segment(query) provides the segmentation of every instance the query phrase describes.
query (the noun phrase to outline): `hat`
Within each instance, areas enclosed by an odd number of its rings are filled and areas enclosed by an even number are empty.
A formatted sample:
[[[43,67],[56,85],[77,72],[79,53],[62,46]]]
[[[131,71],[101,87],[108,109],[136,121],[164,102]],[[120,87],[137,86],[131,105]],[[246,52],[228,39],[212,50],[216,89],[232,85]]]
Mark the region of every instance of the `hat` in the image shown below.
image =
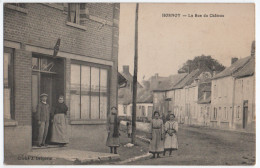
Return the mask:
[[[49,96],[45,93],[43,93],[39,96],[41,97],[46,96],[47,97]]]
[[[173,113],[169,113],[169,116],[173,115],[175,119],[175,114]]]

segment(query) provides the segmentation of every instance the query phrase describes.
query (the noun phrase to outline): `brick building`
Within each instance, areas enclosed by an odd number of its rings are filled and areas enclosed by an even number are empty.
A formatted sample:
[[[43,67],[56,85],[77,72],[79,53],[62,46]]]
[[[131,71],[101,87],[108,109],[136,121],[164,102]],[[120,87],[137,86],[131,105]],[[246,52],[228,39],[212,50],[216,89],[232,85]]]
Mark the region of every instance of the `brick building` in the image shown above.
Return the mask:
[[[49,94],[48,103],[54,108],[60,93],[65,96],[65,102],[69,108],[68,114],[69,132],[70,137],[86,137],[86,142],[95,143],[98,145],[105,145],[106,133],[106,120],[111,106],[117,106],[117,78],[119,21],[120,5],[116,3],[95,3],[67,4],[63,3],[55,4],[31,3],[21,4],[10,4],[4,4],[4,114],[4,141],[5,153],[23,153],[31,150],[37,138],[37,125],[35,121],[35,117],[36,107],[39,101],[39,96],[42,92]],[[60,38],[60,44],[59,51],[56,57],[53,57],[54,46]]]

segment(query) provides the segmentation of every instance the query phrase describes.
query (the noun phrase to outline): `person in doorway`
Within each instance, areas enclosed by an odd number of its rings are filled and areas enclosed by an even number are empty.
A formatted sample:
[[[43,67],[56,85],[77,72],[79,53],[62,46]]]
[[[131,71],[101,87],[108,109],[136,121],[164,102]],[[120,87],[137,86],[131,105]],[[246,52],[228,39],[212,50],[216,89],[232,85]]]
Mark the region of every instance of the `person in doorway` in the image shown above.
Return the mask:
[[[177,131],[178,133],[178,125],[177,121],[173,120],[175,119],[175,116],[172,112],[170,115],[170,120],[165,123],[165,130],[166,136],[165,134],[164,151],[164,157],[167,150],[168,152],[169,150],[169,155],[171,155],[173,150],[177,150],[178,148]]]
[[[154,119],[152,119],[151,124],[151,140],[149,148],[149,152],[153,154],[153,157],[151,158],[155,158],[156,153],[157,154],[157,158],[161,157],[158,155],[161,153],[163,153],[164,149],[164,133],[163,124],[163,120],[159,118],[160,115],[158,111],[155,111],[154,114]]]
[[[68,142],[67,132],[66,117],[68,109],[68,108],[64,102],[64,96],[62,95],[60,95],[58,101],[58,102],[54,110],[54,114],[53,123],[51,139],[50,141],[53,143],[59,144],[61,146],[65,146]]]
[[[107,126],[108,136],[106,144],[106,146],[110,147],[110,153],[118,154],[117,153],[117,149],[119,146],[120,145],[119,140],[119,129],[120,121],[118,119],[117,113],[117,109],[116,107],[112,107],[111,110],[111,112],[108,118]],[[114,153],[113,151],[114,148]]]
[[[47,105],[47,101],[48,95],[44,93],[40,95],[41,102],[40,100],[40,102],[37,106],[36,118],[38,122],[39,126],[38,143],[38,147],[44,146],[48,146],[45,143],[48,131],[50,115],[50,108],[48,103]]]

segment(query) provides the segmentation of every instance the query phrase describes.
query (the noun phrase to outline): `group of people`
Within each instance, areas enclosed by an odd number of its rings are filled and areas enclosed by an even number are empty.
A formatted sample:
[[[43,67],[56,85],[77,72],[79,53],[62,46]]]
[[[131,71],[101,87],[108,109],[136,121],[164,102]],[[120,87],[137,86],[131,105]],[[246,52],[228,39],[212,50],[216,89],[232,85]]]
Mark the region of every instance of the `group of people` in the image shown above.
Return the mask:
[[[178,148],[177,131],[178,133],[178,123],[175,119],[175,115],[173,113],[169,114],[169,120],[164,124],[163,120],[161,119],[160,118],[160,114],[157,110],[154,113],[154,119],[152,119],[151,124],[150,140],[149,152],[153,154],[154,159],[157,153],[157,158],[159,158],[162,152],[164,156],[168,150],[169,151],[169,155],[171,155],[173,150],[177,150]],[[111,148],[110,149],[110,153],[113,153],[117,154],[117,149],[120,145],[119,140],[119,134],[120,136],[119,129],[120,122],[118,119],[117,112],[117,108],[112,106],[111,111],[111,112],[108,118],[107,127],[108,135],[106,145]],[[131,137],[130,124],[131,123],[127,123],[127,130],[128,137]]]
[[[44,93],[40,95],[41,100],[37,107],[36,119],[37,119],[39,131],[38,138],[38,147],[46,146],[45,142],[47,137],[49,125],[50,120],[53,123],[52,128],[52,133],[50,139],[51,143],[60,144],[58,145],[63,146],[68,143],[68,139],[66,127],[66,117],[68,108],[64,102],[64,97],[60,94],[57,104],[52,113],[50,112],[50,107],[47,101],[48,95]],[[151,127],[150,138],[151,140],[149,148],[149,152],[153,154],[154,159],[157,153],[157,158],[159,158],[161,153],[166,154],[166,151],[169,151],[169,155],[171,155],[173,150],[177,150],[178,148],[177,131],[178,133],[178,123],[174,120],[175,116],[173,113],[171,113],[168,121],[164,124],[163,120],[160,118],[160,114],[158,111],[154,111],[154,118],[151,122]],[[110,149],[110,153],[117,154],[117,149],[120,145],[119,138],[120,135],[119,130],[120,122],[118,118],[117,111],[117,107],[112,107],[110,115],[108,117],[107,127],[108,135],[106,144]],[[131,132],[128,132],[128,137],[131,137]],[[51,114],[55,115],[51,118]]]
[[[173,113],[169,114],[169,118],[171,118],[164,124],[162,119],[158,118],[160,117],[160,113],[157,111],[155,111],[154,114],[154,119],[152,119],[151,124],[151,129],[150,136],[151,140],[149,148],[149,152],[153,154],[152,158],[155,158],[156,153],[157,154],[157,158],[159,158],[161,152],[165,157],[166,151],[169,151],[169,155],[171,155],[173,150],[177,150],[178,148],[177,131],[178,133],[178,122],[173,119],[175,119],[175,115]]]
[[[62,95],[59,96],[57,104],[52,113],[51,113],[49,104],[47,103],[48,95],[44,93],[40,95],[41,102],[40,100],[40,102],[37,106],[36,118],[38,126],[38,142],[37,146],[39,147],[43,146],[47,146],[46,141],[47,136],[49,128],[49,123],[51,120],[52,124],[51,136],[50,140],[52,144],[53,143],[60,145],[61,146],[67,145],[68,141],[66,126],[66,120],[65,118],[67,114],[68,108],[64,102],[64,96]]]

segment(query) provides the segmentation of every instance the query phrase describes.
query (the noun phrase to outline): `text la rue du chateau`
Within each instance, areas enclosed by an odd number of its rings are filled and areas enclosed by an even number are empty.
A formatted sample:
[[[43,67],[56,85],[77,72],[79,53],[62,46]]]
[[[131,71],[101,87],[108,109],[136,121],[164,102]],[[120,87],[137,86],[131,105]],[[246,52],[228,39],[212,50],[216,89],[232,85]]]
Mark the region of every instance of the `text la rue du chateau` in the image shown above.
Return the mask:
[[[162,17],[187,17],[191,18],[195,17],[195,18],[210,17],[224,17],[224,15],[220,14],[188,14],[172,13],[162,13]]]

